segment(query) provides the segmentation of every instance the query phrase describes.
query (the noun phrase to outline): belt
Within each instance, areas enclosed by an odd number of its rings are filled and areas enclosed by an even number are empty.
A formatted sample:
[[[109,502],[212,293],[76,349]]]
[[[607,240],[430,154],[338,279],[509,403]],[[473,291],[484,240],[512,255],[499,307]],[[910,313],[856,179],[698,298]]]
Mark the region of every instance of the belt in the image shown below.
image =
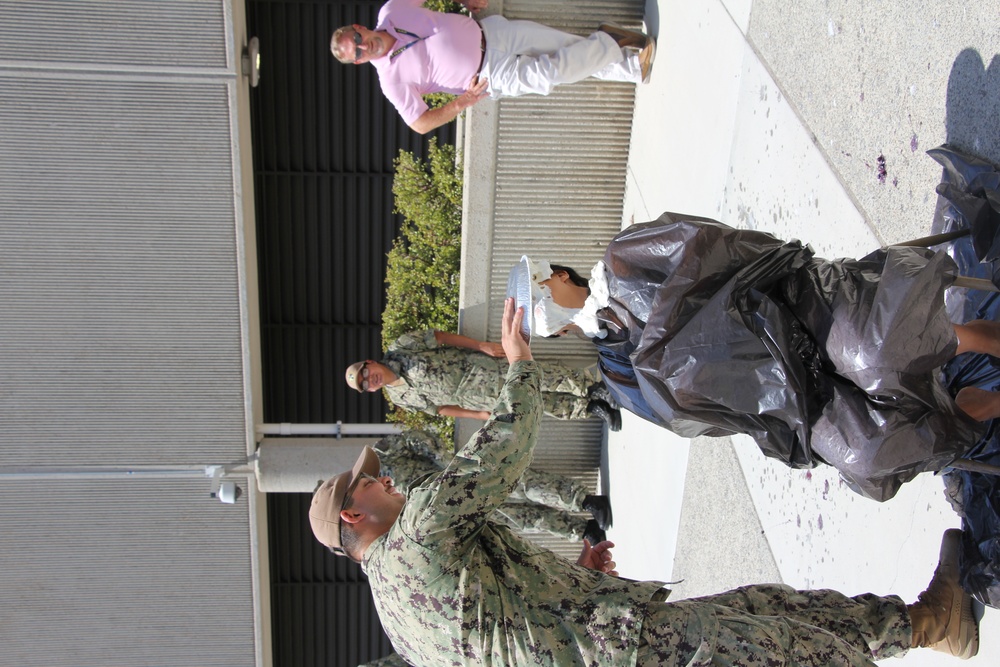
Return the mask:
[[[479,65],[476,72],[477,76],[481,72],[484,62],[485,58],[486,44],[486,39],[485,34],[480,25],[481,35],[481,53]]]

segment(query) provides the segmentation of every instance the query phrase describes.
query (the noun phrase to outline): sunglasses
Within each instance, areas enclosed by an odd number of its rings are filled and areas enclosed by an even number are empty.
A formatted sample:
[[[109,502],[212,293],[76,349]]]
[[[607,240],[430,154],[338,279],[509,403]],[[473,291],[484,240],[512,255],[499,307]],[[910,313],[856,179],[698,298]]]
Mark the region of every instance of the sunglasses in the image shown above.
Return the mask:
[[[368,366],[369,361],[365,361],[359,370],[359,374],[361,381],[358,386],[358,391],[361,393],[367,392],[370,386],[368,380],[369,373]]]
[[[354,33],[353,40],[355,44],[355,61],[360,60],[363,53],[360,47],[362,43],[362,36],[356,30]]]

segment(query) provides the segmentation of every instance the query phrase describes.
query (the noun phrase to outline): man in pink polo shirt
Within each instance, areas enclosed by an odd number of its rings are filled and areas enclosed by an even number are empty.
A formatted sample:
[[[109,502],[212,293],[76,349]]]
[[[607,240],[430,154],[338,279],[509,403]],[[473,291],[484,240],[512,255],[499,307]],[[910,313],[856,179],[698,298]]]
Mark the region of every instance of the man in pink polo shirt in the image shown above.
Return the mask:
[[[382,90],[411,128],[422,134],[453,120],[459,113],[487,96],[495,98],[528,94],[548,94],[554,86],[593,77],[609,81],[647,82],[655,52],[655,41],[643,33],[605,23],[586,39],[529,21],[510,21],[499,15],[489,16],[478,22],[466,15],[435,12],[422,7],[423,0],[390,0],[381,8],[374,31],[357,24],[340,28],[332,35],[330,50],[340,62],[358,64],[370,62],[378,72]],[[438,92],[450,93],[459,96],[442,107],[430,110],[421,95]],[[460,0],[471,13],[486,8],[488,0]]]

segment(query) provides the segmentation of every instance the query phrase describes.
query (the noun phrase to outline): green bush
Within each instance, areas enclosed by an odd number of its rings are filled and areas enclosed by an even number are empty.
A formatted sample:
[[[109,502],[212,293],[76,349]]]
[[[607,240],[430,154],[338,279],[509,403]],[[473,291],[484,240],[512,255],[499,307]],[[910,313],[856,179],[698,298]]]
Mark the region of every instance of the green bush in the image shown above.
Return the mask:
[[[445,105],[457,96],[452,94],[441,92],[443,93],[432,93],[421,96],[430,109],[434,109],[442,107]]]
[[[454,13],[462,12],[464,8],[458,2],[454,2],[450,0],[427,0],[423,6],[428,9],[441,12]]]
[[[401,151],[395,163],[396,171],[393,187],[396,211],[404,215],[404,225],[389,254],[386,282],[386,308],[383,314],[383,350],[401,334],[426,328],[457,332],[461,239],[462,173],[456,162],[456,152],[453,146],[439,146],[432,140],[427,164],[420,163],[412,154]],[[394,406],[388,418],[409,428],[437,431],[447,443],[453,436],[454,422],[452,418],[432,417],[424,413],[408,412]],[[465,11],[459,3],[448,0],[426,0],[424,7],[436,11],[455,13]],[[425,94],[424,99],[431,108],[443,106],[456,96],[445,93]]]
[[[450,13],[465,13],[463,8],[459,3],[448,0],[427,0],[423,6],[428,9],[441,12]],[[423,96],[424,100],[431,109],[442,107],[457,96],[445,93],[432,93]]]
[[[382,317],[382,335],[383,349],[402,334],[412,331],[430,329],[457,332],[461,242],[462,172],[457,163],[455,146],[439,146],[432,138],[426,163],[419,161],[411,154],[401,151],[396,161],[393,188],[396,211],[404,217],[403,226],[388,255],[386,283],[386,307]],[[453,420],[449,418],[434,418],[421,413],[406,412],[397,408],[388,418],[412,428],[434,429],[447,439],[453,432]]]

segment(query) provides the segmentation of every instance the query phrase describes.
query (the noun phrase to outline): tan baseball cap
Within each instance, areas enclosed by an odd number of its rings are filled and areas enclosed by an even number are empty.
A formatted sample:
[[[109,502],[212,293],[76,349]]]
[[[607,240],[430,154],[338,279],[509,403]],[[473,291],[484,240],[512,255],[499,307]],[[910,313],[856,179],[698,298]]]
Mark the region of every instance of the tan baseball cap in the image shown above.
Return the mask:
[[[377,477],[381,468],[379,457],[371,447],[365,446],[351,471],[344,472],[324,482],[314,493],[309,512],[310,523],[314,534],[318,541],[334,550],[339,555],[346,555],[342,552],[340,531],[341,523],[340,514],[347,494],[362,473]]]

